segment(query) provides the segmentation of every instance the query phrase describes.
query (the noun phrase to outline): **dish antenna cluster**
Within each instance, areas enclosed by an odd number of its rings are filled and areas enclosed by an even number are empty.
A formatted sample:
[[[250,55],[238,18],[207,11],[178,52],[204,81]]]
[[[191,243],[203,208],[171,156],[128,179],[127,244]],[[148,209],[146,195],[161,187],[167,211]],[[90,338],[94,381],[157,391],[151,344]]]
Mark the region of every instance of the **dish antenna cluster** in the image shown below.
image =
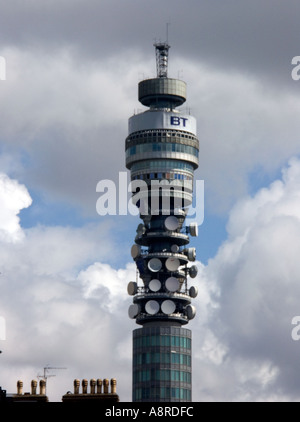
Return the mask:
[[[131,249],[131,254],[137,265],[140,277],[143,281],[143,285],[139,287],[138,282],[129,282],[127,288],[128,294],[134,297],[133,303],[129,308],[129,317],[142,325],[146,322],[155,319],[155,321],[175,321],[181,324],[187,324],[189,320],[194,318],[196,313],[195,308],[191,303],[191,299],[197,296],[199,289],[195,286],[187,287],[187,277],[196,278],[198,270],[196,265],[188,266],[189,261],[195,261],[196,255],[196,249],[184,247],[190,242],[187,232],[192,236],[197,236],[198,232],[195,224],[191,223],[187,230],[182,230],[182,218],[173,215],[165,217],[154,215],[148,224],[138,226],[135,242]]]

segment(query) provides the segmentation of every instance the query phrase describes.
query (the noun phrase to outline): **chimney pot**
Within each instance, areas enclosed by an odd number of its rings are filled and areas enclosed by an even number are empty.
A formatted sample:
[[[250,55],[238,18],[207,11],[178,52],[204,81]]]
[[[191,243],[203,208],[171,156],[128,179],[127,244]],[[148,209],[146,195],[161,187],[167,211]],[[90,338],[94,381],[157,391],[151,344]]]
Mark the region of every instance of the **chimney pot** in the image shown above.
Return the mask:
[[[91,379],[90,382],[91,394],[95,394],[96,390],[95,392],[96,382],[96,381],[95,379]]]
[[[103,381],[104,389],[104,394],[108,394],[109,392],[109,381],[108,379],[104,379]]]
[[[80,382],[80,380],[79,379],[75,379],[74,382],[74,394],[79,394]]]
[[[112,378],[111,381],[111,392],[112,394],[116,394],[116,386],[117,382],[115,378]]]
[[[97,379],[97,394],[101,394],[102,392],[102,379]]]
[[[82,382],[82,392],[83,394],[87,394],[88,381],[87,379],[83,379]]]
[[[46,381],[42,379],[41,379],[39,384],[40,388],[40,395],[46,395]]]
[[[23,391],[23,382],[20,380],[18,380],[17,383],[17,393],[18,395],[22,395]]]
[[[36,380],[32,380],[31,383],[31,393],[32,395],[36,395],[37,393],[37,382]]]

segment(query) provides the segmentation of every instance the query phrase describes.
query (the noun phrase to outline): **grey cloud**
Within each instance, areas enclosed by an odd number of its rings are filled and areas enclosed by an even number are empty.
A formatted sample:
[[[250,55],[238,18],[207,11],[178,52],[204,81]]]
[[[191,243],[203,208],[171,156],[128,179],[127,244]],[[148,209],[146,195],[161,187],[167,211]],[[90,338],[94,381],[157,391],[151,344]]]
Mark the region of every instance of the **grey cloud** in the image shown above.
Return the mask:
[[[37,48],[49,53],[61,46],[72,46],[81,57],[92,59],[114,55],[118,52],[127,51],[131,48],[136,49],[146,57],[152,54],[151,45],[155,38],[165,39],[166,22],[170,21],[170,41],[176,54],[182,56],[189,61],[199,61],[218,68],[238,70],[246,74],[251,73],[263,78],[266,84],[272,80],[274,85],[280,83],[292,89],[293,85],[289,79],[291,58],[299,53],[299,35],[298,18],[300,10],[299,2],[292,0],[288,2],[260,0],[250,2],[229,0],[223,1],[191,0],[183,5],[181,1],[146,1],[128,0],[124,2],[118,0],[102,1],[65,1],[57,2],[2,2],[1,11],[2,45],[8,45],[26,49]]]
[[[260,168],[263,174],[274,175],[278,169],[291,155],[299,153],[296,135],[298,131],[298,117],[297,83],[291,79],[290,56],[298,55],[298,3],[273,1],[236,2],[232,1],[190,1],[184,5],[178,1],[153,2],[129,0],[125,2],[115,1],[98,1],[26,2],[6,2],[2,5],[0,21],[3,28],[2,47],[8,63],[7,80],[2,85],[1,142],[6,150],[16,157],[22,152],[31,165],[30,171],[21,162],[11,174],[26,183],[29,188],[44,190],[49,198],[69,201],[91,216],[95,211],[95,186],[102,177],[116,180],[118,171],[125,171],[124,148],[128,118],[139,105],[137,99],[137,81],[143,77],[154,76],[155,64],[153,37],[165,39],[165,23],[170,20],[170,71],[174,76],[183,69],[183,77],[188,83],[188,104],[198,121],[198,130],[201,146],[199,177],[206,181],[207,204],[211,212],[226,213],[237,197],[248,190],[248,174]]]
[[[144,63],[137,51],[131,53],[132,62],[128,62],[126,56],[121,54],[106,60],[94,62],[81,62],[68,50],[60,49],[55,56],[45,56],[41,51],[38,55],[13,49],[8,51],[11,62],[11,79],[5,82],[2,99],[3,111],[0,118],[2,129],[2,144],[16,156],[22,151],[27,155],[30,166],[17,165],[13,176],[26,183],[29,188],[44,190],[47,196],[70,202],[88,214],[95,216],[96,188],[97,182],[102,179],[117,180],[119,171],[125,171],[124,144],[127,133],[127,119],[139,105],[137,99],[137,84],[140,74],[154,62],[154,48],[152,59]],[[297,96],[269,90],[254,78],[233,72],[225,73],[221,70],[190,63],[185,67],[185,75],[188,81],[188,106],[192,105],[192,112],[197,118],[201,152],[197,177],[206,180],[207,204],[210,210],[219,213],[225,213],[236,199],[248,189],[248,174],[259,166],[264,173],[273,174],[291,155],[300,153],[297,140],[299,103]],[[22,62],[31,63],[27,69],[22,69]],[[179,66],[181,62],[177,57],[172,66]]]

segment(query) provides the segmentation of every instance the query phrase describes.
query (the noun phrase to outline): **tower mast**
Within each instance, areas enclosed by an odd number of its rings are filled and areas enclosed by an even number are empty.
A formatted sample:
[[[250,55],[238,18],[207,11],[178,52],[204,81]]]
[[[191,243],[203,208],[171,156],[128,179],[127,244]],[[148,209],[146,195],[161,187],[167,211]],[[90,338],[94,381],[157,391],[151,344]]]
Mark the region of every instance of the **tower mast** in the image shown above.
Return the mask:
[[[142,222],[138,225],[134,244],[131,249],[131,254],[137,266],[139,277],[136,281],[129,282],[127,290],[134,300],[129,309],[129,317],[142,327],[133,330],[133,382],[132,395],[133,401],[192,401],[192,364],[191,331],[183,327],[196,315],[192,300],[197,294],[197,286],[188,287],[188,278],[194,278],[197,274],[197,267],[188,263],[195,261],[196,255],[195,248],[188,248],[189,236],[198,236],[198,227],[196,223],[185,224],[188,207],[192,204],[194,171],[198,166],[199,143],[196,132],[196,118],[182,113],[175,109],[186,101],[186,82],[168,77],[168,54],[170,46],[166,43],[154,43],[156,54],[157,78],[143,80],[139,84],[139,101],[148,108],[145,112],[132,116],[129,120],[129,133],[125,141],[126,157],[126,167],[131,171],[131,182],[137,189],[133,196],[133,202],[137,205]]]

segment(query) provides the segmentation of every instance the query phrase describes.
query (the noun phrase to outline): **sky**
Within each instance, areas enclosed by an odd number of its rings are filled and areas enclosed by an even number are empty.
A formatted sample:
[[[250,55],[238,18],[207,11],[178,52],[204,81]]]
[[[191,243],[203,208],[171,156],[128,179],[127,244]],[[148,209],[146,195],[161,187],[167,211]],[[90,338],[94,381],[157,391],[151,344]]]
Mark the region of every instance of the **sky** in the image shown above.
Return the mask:
[[[166,25],[170,45],[169,76],[187,81],[187,102],[183,107],[196,117],[200,156],[196,179],[204,181],[204,220],[190,245],[197,248],[198,276],[189,283],[198,286],[199,294],[193,301],[198,313],[188,326],[193,332],[193,401],[300,401],[299,359],[300,343],[292,339],[292,319],[300,313],[299,259],[300,243],[300,81],[292,78],[292,58],[300,55],[299,2],[295,0],[186,0],[50,0],[0,0],[0,56],[5,59],[5,79],[0,80],[0,290],[0,385],[9,392],[16,392],[17,379],[23,379],[24,391],[29,391],[31,380],[42,374],[45,366],[64,368],[49,370],[47,393],[51,401],[60,401],[63,394],[72,389],[74,378],[117,378],[117,390],[121,401],[131,401],[132,330],[138,327],[127,315],[132,300],[127,293],[127,282],[136,279],[135,265],[129,253],[140,219],[131,215],[99,215],[95,207],[100,194],[95,188],[100,180],[118,181],[120,172],[126,172],[124,146],[130,116],[144,108],[137,100],[137,84],[142,79],[156,76],[154,41],[166,41]]]

